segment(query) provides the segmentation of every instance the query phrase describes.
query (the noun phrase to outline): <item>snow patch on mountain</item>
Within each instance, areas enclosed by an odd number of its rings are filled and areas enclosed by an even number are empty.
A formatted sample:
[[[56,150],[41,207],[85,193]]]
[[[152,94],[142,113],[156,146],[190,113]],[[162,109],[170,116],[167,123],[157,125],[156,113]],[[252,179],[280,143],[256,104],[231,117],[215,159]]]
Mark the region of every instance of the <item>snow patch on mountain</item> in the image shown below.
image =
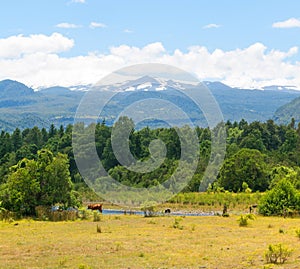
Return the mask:
[[[147,82],[142,84],[138,86],[137,85],[137,90],[146,89],[147,88],[151,88],[152,87],[152,83],[151,82]]]

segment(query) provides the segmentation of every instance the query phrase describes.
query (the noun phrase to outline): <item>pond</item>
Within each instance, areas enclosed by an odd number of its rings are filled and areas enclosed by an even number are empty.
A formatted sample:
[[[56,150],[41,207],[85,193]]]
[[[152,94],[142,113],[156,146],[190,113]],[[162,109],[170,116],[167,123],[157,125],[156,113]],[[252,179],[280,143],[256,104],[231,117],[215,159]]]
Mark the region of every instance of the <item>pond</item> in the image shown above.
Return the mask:
[[[177,212],[173,212],[166,214],[165,214],[161,212],[157,212],[156,215],[161,215],[161,216],[165,215],[178,216],[212,216],[216,215],[216,212],[197,212],[199,213],[193,212],[183,212],[179,211]],[[124,214],[131,215],[129,214],[136,215],[144,215],[144,213],[143,211],[133,210],[127,210],[107,209],[103,209],[102,214],[107,215],[126,215]]]

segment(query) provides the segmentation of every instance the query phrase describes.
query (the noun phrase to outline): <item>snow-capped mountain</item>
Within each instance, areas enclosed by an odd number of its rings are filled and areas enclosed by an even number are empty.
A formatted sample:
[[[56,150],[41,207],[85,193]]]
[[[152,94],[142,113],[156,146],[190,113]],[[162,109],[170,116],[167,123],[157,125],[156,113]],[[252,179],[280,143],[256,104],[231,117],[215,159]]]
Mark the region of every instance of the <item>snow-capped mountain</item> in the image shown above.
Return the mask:
[[[181,89],[183,90],[192,87],[196,86],[200,82],[191,82],[187,83],[186,81],[174,80],[159,78],[154,78],[150,76],[143,76],[137,79],[136,79],[119,82],[107,85],[97,84],[96,88],[100,90],[116,92],[120,92],[147,91],[161,91],[165,90],[169,88],[177,89]]]
[[[22,128],[31,127],[35,125],[48,128],[52,123],[56,125],[65,125],[73,123],[75,114],[78,106],[86,92],[95,87],[90,85],[80,85],[67,88],[58,86],[36,91],[16,81],[8,80],[0,81],[0,128],[3,130],[13,130],[17,127]],[[300,95],[300,92],[289,86],[274,86],[266,87],[262,90],[250,90],[233,88],[220,82],[212,82],[206,81],[202,83],[207,86],[211,91],[219,105],[223,114],[224,120],[238,121],[243,118],[250,122],[255,120],[264,121],[272,118],[276,110],[280,107],[288,103]],[[109,104],[104,116],[107,123],[112,123],[117,113],[123,110],[129,105],[137,100],[144,98],[164,98],[185,109],[192,115],[193,120],[197,120],[196,109],[178,90],[182,90],[191,88],[202,89],[195,82],[189,83],[185,81],[155,78],[148,76],[144,76],[139,78],[125,81],[109,85],[99,85],[95,88],[98,88],[103,91],[109,91],[115,93],[114,102]]]

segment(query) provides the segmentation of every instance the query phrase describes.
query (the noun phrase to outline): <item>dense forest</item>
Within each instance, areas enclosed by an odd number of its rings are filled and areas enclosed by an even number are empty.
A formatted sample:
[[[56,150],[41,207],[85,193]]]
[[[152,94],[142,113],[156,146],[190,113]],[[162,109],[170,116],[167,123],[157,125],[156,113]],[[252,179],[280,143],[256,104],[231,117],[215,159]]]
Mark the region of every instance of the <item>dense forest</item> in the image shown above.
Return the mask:
[[[57,203],[63,203],[67,205],[77,205],[79,194],[87,188],[77,169],[72,149],[72,134],[74,125],[57,128],[52,124],[49,129],[29,128],[22,130],[17,128],[11,133],[2,131],[0,135],[0,200],[5,207],[11,210],[22,210],[28,214],[32,213],[34,206],[42,204],[49,205]],[[252,192],[264,192],[273,188],[284,179],[290,187],[296,190],[300,188],[300,123],[297,127],[293,118],[288,125],[277,125],[273,121],[248,123],[244,120],[225,123],[227,134],[225,159],[214,183],[207,186],[210,191]],[[92,125],[95,132],[95,142],[98,155],[104,167],[114,179],[126,185],[138,187],[146,187],[159,184],[169,178],[177,167],[181,154],[180,140],[177,133],[178,129],[187,136],[192,127],[187,126],[172,128],[163,128],[151,129],[147,127],[139,130],[132,129],[129,139],[129,145],[132,155],[137,159],[143,161],[150,158],[149,144],[155,139],[160,138],[166,145],[166,157],[161,165],[156,169],[148,173],[139,173],[133,172],[121,165],[114,154],[112,148],[111,139],[112,127],[103,122]],[[197,192],[210,158],[211,148],[211,136],[214,131],[207,128],[196,127],[196,131],[199,141],[199,159],[196,172],[188,185],[184,188],[183,192]],[[133,122],[128,117],[121,117],[117,123],[134,127]],[[21,190],[27,188],[29,195],[25,198]],[[88,130],[92,127],[82,125],[83,129]],[[31,204],[27,207],[23,204]]]

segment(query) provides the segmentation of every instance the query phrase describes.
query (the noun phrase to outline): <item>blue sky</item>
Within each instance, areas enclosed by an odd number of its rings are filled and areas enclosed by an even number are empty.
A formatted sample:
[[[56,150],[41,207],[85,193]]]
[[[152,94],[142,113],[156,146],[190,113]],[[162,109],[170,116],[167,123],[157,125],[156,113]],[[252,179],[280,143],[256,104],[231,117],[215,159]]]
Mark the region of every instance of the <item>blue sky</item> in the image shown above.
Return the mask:
[[[134,63],[133,57],[136,50],[141,50],[140,61],[157,61],[180,65],[197,75],[200,71],[195,67],[196,61],[191,62],[190,57],[197,57],[211,67],[209,72],[202,71],[208,75],[199,75],[200,79],[213,79],[223,81],[234,86],[245,86],[254,87],[277,83],[281,84],[290,83],[300,88],[300,79],[295,76],[299,67],[300,54],[297,49],[300,45],[300,1],[294,1],[200,1],[194,0],[174,1],[139,1],[133,0],[129,1],[65,0],[51,0],[46,1],[32,0],[11,0],[1,2],[0,33],[0,49],[2,49],[2,57],[0,51],[0,68],[5,71],[0,79],[11,77],[36,86],[51,85],[58,81],[63,84],[96,82],[87,76],[79,81],[69,79],[65,83],[50,71],[54,69],[53,59],[57,57],[56,61],[62,63],[68,61],[80,65],[79,58],[94,54],[95,59],[85,58],[85,63],[104,61],[108,56],[114,57],[114,64],[109,67],[107,71],[111,71],[122,66]],[[234,66],[228,66],[224,69],[211,68],[212,62],[222,65],[230,60],[231,53],[233,61],[237,61],[239,51],[246,52],[241,61],[247,62],[248,58],[263,57],[259,61],[245,66],[245,73],[250,74],[238,85],[241,74],[233,72]],[[39,38],[48,44],[58,42],[62,47],[57,46],[53,49],[44,50],[40,48],[35,51],[28,52],[25,45],[21,46],[27,40],[15,39],[16,45],[12,44],[11,37],[17,37],[21,35],[29,39],[34,35],[40,35]],[[263,77],[252,74],[256,65],[263,69],[279,61],[278,67],[288,65],[280,78],[275,71],[270,72]],[[40,71],[45,73],[38,78],[38,70],[32,70],[32,74],[20,72],[21,67],[27,66],[25,61],[37,63],[41,68],[47,64],[48,68]],[[11,57],[11,52],[5,55],[5,48],[14,46],[21,52],[16,56]],[[221,56],[211,55],[218,50],[222,51]],[[49,70],[47,82],[42,79]],[[11,65],[12,61],[17,62],[16,69]],[[150,46],[151,53],[147,54],[149,44],[157,44]],[[208,51],[203,54],[199,48],[204,48]],[[99,65],[99,76],[104,73]],[[256,50],[251,55],[245,51]],[[198,47],[192,54],[191,47]],[[40,53],[44,53],[44,64]],[[118,47],[117,53],[111,50]],[[54,32],[61,35],[54,37]],[[277,53],[269,55],[273,50]],[[267,63],[269,57],[274,57]],[[39,43],[35,38],[34,44]],[[285,56],[278,56],[281,52]],[[81,71],[77,70],[73,76]],[[11,72],[6,72],[7,67]],[[232,75],[228,75],[229,69]],[[98,66],[94,65],[93,70]],[[51,82],[51,73],[53,77]]]

